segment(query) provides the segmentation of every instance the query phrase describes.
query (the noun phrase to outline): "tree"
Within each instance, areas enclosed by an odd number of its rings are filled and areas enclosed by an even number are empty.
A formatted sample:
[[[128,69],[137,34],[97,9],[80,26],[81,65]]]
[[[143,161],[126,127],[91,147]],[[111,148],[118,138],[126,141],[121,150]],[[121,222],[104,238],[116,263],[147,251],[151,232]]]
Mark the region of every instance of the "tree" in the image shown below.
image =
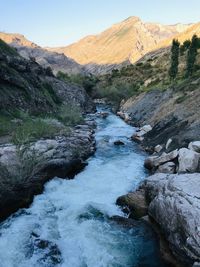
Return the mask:
[[[191,44],[191,41],[189,40],[185,40],[181,46],[180,47],[180,54],[183,55],[186,50],[188,50]]]
[[[196,57],[198,52],[199,44],[199,37],[198,39],[197,35],[193,35],[192,39],[188,52],[187,56],[186,69],[186,77],[188,77],[192,76],[193,72],[194,72],[195,66]]]
[[[176,77],[178,72],[179,58],[179,49],[180,45],[179,41],[174,39],[172,43],[171,52],[171,65],[169,70],[169,74],[170,78],[174,80]]]

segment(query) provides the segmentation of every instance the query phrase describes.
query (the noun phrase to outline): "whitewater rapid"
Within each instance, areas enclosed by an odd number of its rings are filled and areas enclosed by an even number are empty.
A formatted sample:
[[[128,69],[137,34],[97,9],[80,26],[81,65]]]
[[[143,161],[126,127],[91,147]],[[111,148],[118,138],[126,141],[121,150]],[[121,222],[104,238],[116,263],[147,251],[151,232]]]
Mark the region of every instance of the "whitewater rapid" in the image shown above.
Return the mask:
[[[56,178],[47,183],[43,194],[36,196],[30,208],[21,210],[10,217],[0,225],[0,267],[50,267],[54,266],[63,267],[137,267],[159,267],[164,266],[159,257],[157,243],[152,233],[141,225],[131,229],[124,228],[111,221],[109,217],[113,215],[119,215],[124,216],[121,211],[115,204],[117,197],[135,189],[146,175],[143,166],[145,156],[129,138],[136,130],[111,113],[106,119],[96,117],[97,125],[96,136],[97,150],[94,156],[88,160],[88,166],[72,180],[67,180]],[[120,139],[124,142],[125,146],[114,146],[113,142]]]

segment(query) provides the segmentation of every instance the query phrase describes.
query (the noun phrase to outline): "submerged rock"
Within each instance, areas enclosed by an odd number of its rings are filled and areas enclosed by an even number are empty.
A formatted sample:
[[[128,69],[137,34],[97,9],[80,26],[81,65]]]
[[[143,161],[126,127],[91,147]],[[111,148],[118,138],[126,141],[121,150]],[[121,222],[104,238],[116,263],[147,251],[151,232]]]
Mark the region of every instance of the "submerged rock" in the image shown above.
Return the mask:
[[[118,146],[122,145],[126,145],[125,144],[124,142],[120,140],[116,140],[115,142],[114,140],[114,145]]]

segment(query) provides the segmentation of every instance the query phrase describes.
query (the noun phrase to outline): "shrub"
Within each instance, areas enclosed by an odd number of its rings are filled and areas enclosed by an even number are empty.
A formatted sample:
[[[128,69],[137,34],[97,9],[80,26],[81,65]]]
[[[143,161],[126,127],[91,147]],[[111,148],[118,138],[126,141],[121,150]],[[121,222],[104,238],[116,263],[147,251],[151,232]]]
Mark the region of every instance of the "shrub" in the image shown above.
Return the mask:
[[[60,132],[60,128],[57,128],[53,125],[44,121],[45,120],[38,118],[40,119],[29,119],[24,122],[23,123],[23,124],[17,127],[13,133],[12,138],[12,142],[17,145],[21,145],[26,144],[32,141],[34,141],[43,137],[50,138],[51,138]]]
[[[57,118],[61,121],[67,126],[72,126],[82,122],[83,120],[83,118],[79,107],[71,104],[65,104],[67,105],[62,105],[57,116]]]

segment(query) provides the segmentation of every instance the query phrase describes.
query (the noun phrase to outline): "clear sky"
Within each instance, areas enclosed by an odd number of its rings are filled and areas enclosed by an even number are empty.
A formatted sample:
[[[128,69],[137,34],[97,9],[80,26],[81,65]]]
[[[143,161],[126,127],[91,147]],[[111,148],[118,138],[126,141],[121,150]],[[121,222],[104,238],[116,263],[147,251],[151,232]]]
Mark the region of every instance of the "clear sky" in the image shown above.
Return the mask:
[[[200,0],[0,0],[0,31],[24,34],[28,39],[42,46],[62,46],[76,41],[89,34],[95,34],[100,32],[115,23],[123,20],[130,16],[139,16],[142,20],[150,22],[158,22],[166,24],[173,24],[178,22],[187,23],[200,21]]]

